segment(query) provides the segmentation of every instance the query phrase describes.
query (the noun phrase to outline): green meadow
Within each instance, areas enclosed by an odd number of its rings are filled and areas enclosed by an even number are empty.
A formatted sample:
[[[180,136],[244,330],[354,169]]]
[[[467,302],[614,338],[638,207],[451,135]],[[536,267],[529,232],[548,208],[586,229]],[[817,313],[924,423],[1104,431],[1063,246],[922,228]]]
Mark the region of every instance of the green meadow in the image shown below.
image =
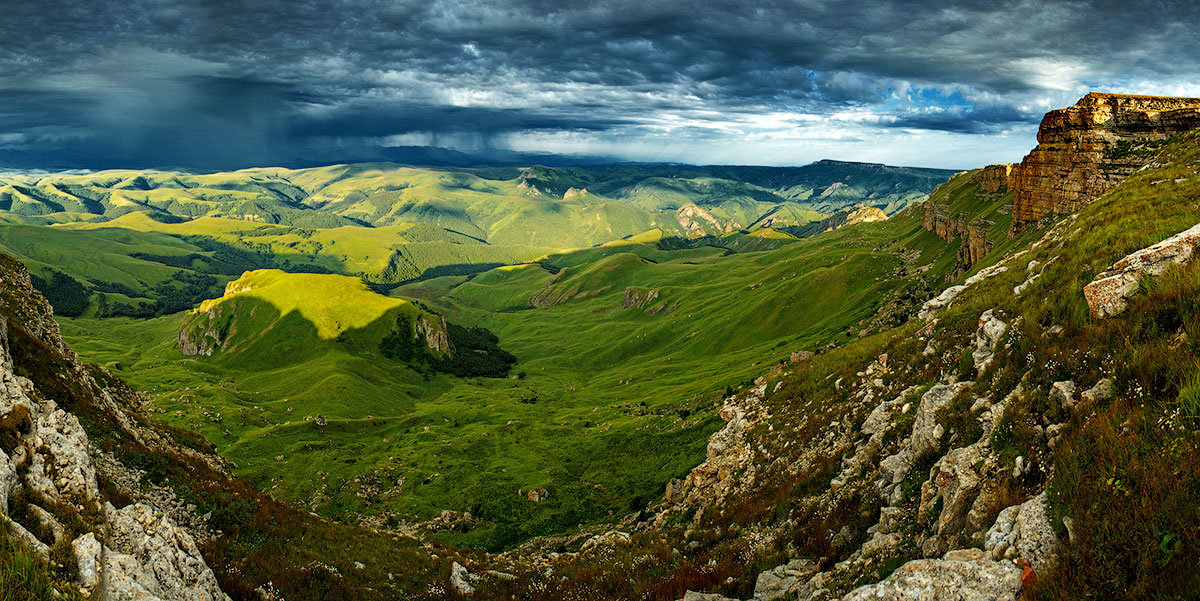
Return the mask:
[[[900,211],[949,176],[949,172],[826,161],[801,168],[630,166],[599,168],[422,168],[376,163],[294,170],[267,168],[208,174],[130,170],[0,178],[0,249],[25,262],[58,312],[66,339],[87,359],[108,366],[154,401],[152,410],[164,422],[201,433],[261,490],[329,517],[400,530],[419,528],[447,541],[495,550],[637,509],[661,496],[665,485],[703,460],[708,436],[722,425],[715,413],[727,388],[742,384],[796,350],[832,347],[893,325],[943,284],[958,248],[921,229],[919,210]],[[802,239],[783,231],[858,205],[876,206],[895,217]],[[455,351],[422,350],[409,343],[418,323],[449,336]],[[212,354],[183,355],[179,338],[203,344]],[[472,517],[449,525],[430,522],[445,510]],[[542,489],[547,498],[532,502],[526,491]]]
[[[539,262],[500,267],[472,276],[444,276],[403,285],[384,298],[347,277],[342,291],[318,287],[305,274],[287,274],[238,309],[253,337],[272,336],[268,344],[237,344],[210,357],[181,355],[175,338],[188,313],[146,319],[63,319],[64,336],[87,358],[112,367],[136,387],[153,395],[160,420],[200,432],[261,489],[339,520],[363,520],[399,529],[437,517],[444,510],[470,512],[476,521],[436,532],[449,541],[500,550],[530,536],[563,532],[575,525],[634,510],[661,495],[665,484],[703,460],[708,435],[722,425],[714,413],[727,386],[737,386],[794,351],[838,344],[866,331],[884,304],[919,304],[951,269],[957,248],[922,230],[914,210],[886,222],[848,227],[806,240],[790,239],[774,250],[735,252],[714,242],[674,249],[671,240],[620,243],[547,256]],[[486,327],[518,361],[506,378],[459,378],[382,357],[376,345],[399,307],[437,313],[451,322]],[[308,299],[332,299],[346,319],[310,306]],[[545,488],[549,498],[537,504],[517,493]],[[350,334],[334,336],[334,320]]]

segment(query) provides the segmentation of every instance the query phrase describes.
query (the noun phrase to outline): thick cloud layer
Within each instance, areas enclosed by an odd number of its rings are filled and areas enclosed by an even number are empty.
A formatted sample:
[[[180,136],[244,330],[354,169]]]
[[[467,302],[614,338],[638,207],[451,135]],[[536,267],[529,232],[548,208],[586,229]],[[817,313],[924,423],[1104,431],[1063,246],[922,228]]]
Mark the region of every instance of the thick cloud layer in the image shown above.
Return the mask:
[[[1045,110],[1070,104],[1089,89],[1200,96],[1200,6],[1190,0],[1077,0],[1072,2],[903,0],[866,2],[799,0],[611,0],[605,3],[558,0],[257,0],[63,0],[34,3],[0,0],[0,165],[45,166],[181,165],[202,168],[368,157],[387,146],[440,145],[481,153],[509,150],[609,155],[624,159],[722,163],[798,164],[825,157],[958,167],[1019,158],[1032,144],[1035,125]]]

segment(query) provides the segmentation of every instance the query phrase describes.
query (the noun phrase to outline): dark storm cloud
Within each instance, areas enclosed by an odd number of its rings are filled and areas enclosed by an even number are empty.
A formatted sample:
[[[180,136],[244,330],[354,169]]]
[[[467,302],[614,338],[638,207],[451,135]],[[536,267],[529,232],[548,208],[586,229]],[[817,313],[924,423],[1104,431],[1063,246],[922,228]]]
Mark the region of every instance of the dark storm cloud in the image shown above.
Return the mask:
[[[1045,110],[1071,102],[1089,87],[1128,91],[1195,93],[1200,67],[1200,43],[1192,28],[1200,21],[1200,7],[1190,1],[1079,0],[1074,2],[905,0],[868,2],[615,0],[601,3],[554,0],[290,1],[171,0],[20,2],[0,0],[0,150],[32,152],[68,163],[176,164],[210,166],[265,163],[400,140],[460,138],[482,147],[520,136],[583,136],[620,155],[623,144],[642,145],[674,140],[723,144],[788,138],[886,145],[921,131],[972,135],[982,140],[1031,127]]]

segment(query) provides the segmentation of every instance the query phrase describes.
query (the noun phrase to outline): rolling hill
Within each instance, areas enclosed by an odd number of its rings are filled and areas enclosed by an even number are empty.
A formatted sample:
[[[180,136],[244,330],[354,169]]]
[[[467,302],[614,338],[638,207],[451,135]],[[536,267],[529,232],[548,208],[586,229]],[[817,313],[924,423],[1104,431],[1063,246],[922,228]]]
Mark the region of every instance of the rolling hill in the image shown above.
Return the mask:
[[[495,268],[479,274],[434,277],[396,287],[388,300],[341,276],[251,272],[243,280],[271,279],[262,294],[287,298],[264,301],[235,281],[223,299],[205,302],[196,313],[143,320],[85,318],[64,321],[64,334],[90,358],[122,367],[124,377],[156,396],[161,420],[202,432],[259,487],[329,516],[397,527],[413,523],[429,524],[445,510],[471,513],[477,523],[432,531],[445,540],[500,550],[534,535],[549,535],[645,504],[704,455],[704,439],[715,429],[714,397],[796,350],[836,346],[903,321],[953,270],[957,246],[922,228],[919,206],[886,221],[854,225],[802,240],[769,229],[692,240],[652,235],[546,256],[537,262]],[[379,342],[396,324],[391,311],[436,312],[452,324],[487,328],[517,360],[508,378],[466,377],[391,361],[379,353]],[[334,282],[378,309],[353,311],[359,321],[338,333],[313,325],[331,318],[301,316],[341,296],[310,282],[312,278]],[[177,336],[192,340],[196,331],[222,331],[227,308],[240,320],[228,344],[209,355],[182,355]],[[516,501],[517,490],[544,490],[550,496],[543,502]],[[340,311],[360,304],[335,302]]]
[[[686,167],[543,167],[419,168],[377,162],[303,169],[250,169],[234,172],[202,174],[165,171],[121,171],[0,176],[0,248],[27,263],[60,314],[147,317],[179,311],[218,294],[223,285],[246,270],[273,268],[289,271],[355,275],[381,288],[438,276],[476,274],[497,266],[529,262],[554,252],[653,236],[691,238],[741,236],[743,231],[760,231],[776,245],[789,239],[769,230],[817,222],[830,213],[865,204],[891,213],[926,195],[950,173],[946,171],[826,161],[800,168]],[[88,303],[76,302],[81,287],[89,293]]]

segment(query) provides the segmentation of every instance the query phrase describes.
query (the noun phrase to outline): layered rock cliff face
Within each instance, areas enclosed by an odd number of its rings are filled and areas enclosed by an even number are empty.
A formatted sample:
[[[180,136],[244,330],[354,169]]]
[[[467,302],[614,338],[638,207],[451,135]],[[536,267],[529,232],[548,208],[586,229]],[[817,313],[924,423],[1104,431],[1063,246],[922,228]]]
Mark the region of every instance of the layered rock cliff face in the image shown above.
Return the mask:
[[[113,471],[131,470],[92,445],[80,417],[89,423],[103,422],[150,454],[170,444],[159,432],[142,425],[132,409],[134,395],[101,369],[85,365],[62,341],[48,304],[30,285],[27,270],[13,259],[0,255],[0,513],[12,536],[38,554],[75,567],[79,589],[99,600],[134,599],[149,601],[176,599],[228,601],[200,552],[193,533],[203,534],[202,521],[186,508],[165,504],[122,484]],[[171,452],[212,463],[213,468],[222,469],[220,463],[193,450],[172,447]],[[123,500],[120,510],[112,504]],[[108,498],[116,490],[120,498]]]
[[[1200,127],[1200,98],[1182,98],[1110,94],[1092,92],[1071,107],[1050,111],[1043,119],[1037,136],[1039,144],[1012,173],[1012,182],[1015,189],[1012,232],[1016,232],[1047,215],[1069,213],[1077,210],[1124,180],[1128,175],[1144,165],[1152,153],[1168,139],[1183,132]]]
[[[991,250],[994,243],[987,238],[987,230],[992,223],[951,215],[946,206],[928,200],[924,206],[923,227],[946,241],[962,239],[962,245],[958,252],[956,270],[950,275],[951,279],[955,279],[979,261]]]
[[[1005,191],[1011,186],[1013,173],[1016,165],[1012,164],[995,164],[984,167],[973,175],[973,179],[979,183],[983,191],[990,194],[1001,193]]]

